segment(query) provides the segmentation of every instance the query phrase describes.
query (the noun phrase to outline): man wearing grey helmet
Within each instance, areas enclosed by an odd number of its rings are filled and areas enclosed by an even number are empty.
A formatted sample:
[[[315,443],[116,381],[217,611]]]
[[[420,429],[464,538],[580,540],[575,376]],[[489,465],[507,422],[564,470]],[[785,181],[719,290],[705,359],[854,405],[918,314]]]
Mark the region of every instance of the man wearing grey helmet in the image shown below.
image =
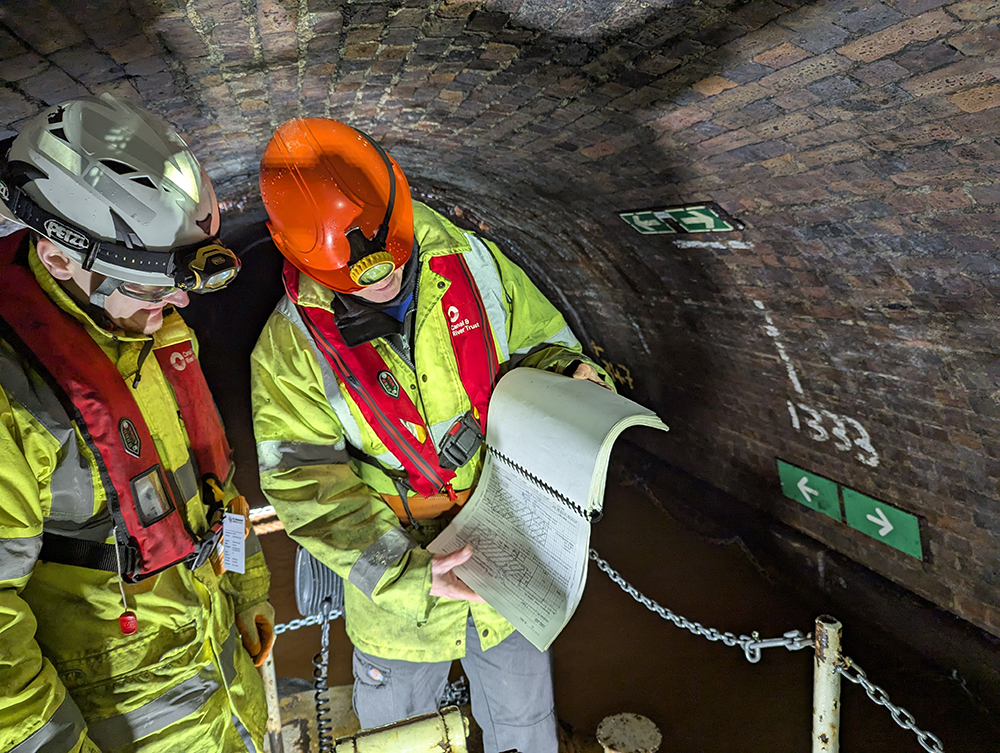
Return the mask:
[[[0,149],[0,217],[28,228],[0,238],[0,750],[57,752],[113,750],[261,751],[267,714],[261,681],[253,665],[263,663],[273,640],[268,571],[254,533],[239,520],[222,535],[223,514],[246,515],[246,503],[232,483],[231,452],[198,361],[196,340],[175,309],[187,306],[189,294],[221,289],[237,275],[240,260],[218,242],[219,211],[211,182],[190,150],[168,124],[144,109],[107,96],[71,100],[43,111]]]

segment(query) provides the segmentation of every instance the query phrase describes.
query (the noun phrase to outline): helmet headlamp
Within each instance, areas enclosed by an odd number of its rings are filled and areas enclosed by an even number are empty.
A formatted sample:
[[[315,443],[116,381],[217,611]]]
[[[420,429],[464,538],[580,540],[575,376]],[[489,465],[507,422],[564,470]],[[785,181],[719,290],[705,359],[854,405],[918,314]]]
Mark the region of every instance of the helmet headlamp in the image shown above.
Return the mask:
[[[396,266],[391,253],[383,250],[371,253],[349,267],[349,273],[352,279],[357,285],[368,286],[381,282],[395,271]]]
[[[241,262],[232,251],[216,242],[199,246],[187,252],[175,251],[175,261],[174,276],[177,287],[189,292],[201,293],[219,290],[227,286],[236,276],[241,266]]]

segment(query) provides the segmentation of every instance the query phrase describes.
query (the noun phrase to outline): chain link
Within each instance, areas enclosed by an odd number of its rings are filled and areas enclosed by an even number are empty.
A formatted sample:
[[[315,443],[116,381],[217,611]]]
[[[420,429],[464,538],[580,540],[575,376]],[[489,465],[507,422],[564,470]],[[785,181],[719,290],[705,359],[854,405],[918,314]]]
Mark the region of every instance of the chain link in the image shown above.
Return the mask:
[[[882,688],[870,682],[865,672],[847,656],[842,656],[841,661],[836,668],[841,675],[852,683],[861,685],[871,700],[877,704],[885,707],[889,710],[894,721],[902,728],[911,731],[916,735],[921,746],[930,753],[943,753],[943,742],[933,734],[920,729],[916,726],[914,717],[906,710],[891,703],[887,694]]]
[[[287,623],[283,623],[275,625],[274,630],[275,635],[279,635],[283,633],[314,625],[321,625],[324,621],[324,617],[321,613],[303,618],[296,618]],[[328,620],[335,619],[343,615],[343,611],[337,611],[329,613]]]
[[[644,595],[628,582],[591,548],[588,555],[608,577],[640,604],[679,627],[712,641],[719,641],[728,646],[738,646],[742,648],[748,661],[752,663],[760,662],[761,649],[781,646],[791,651],[813,647],[813,640],[810,634],[804,634],[798,630],[786,632],[781,638],[760,639],[758,634],[736,636],[728,631],[724,633],[712,628],[706,628],[699,623],[691,621],[670,611]]]

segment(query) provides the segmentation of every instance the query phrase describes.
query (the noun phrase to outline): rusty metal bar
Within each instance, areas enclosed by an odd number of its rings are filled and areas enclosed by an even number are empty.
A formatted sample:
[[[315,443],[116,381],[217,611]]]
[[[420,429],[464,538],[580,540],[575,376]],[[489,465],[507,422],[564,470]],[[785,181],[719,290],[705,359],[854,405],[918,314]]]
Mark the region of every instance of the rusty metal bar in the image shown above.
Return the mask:
[[[271,651],[263,664],[259,669],[263,682],[268,713],[267,728],[267,740],[271,753],[284,753],[281,729],[280,707],[273,658],[275,654]]]
[[[812,753],[839,753],[840,707],[841,680],[838,665],[841,655],[841,622],[827,615],[816,617],[815,628],[814,689],[813,704]]]

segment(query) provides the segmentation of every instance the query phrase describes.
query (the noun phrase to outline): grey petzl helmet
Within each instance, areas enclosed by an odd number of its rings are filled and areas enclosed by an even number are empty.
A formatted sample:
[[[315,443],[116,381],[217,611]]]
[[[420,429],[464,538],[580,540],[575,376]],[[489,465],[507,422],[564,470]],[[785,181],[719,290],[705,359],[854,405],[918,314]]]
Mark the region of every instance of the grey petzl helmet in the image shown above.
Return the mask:
[[[234,253],[218,244],[219,208],[211,181],[181,137],[163,120],[140,107],[105,95],[70,100],[42,111],[23,127],[0,160],[0,216],[36,230],[85,269],[107,277],[90,298],[97,306],[120,285],[176,287],[197,293],[223,288],[238,273],[240,262]]]

